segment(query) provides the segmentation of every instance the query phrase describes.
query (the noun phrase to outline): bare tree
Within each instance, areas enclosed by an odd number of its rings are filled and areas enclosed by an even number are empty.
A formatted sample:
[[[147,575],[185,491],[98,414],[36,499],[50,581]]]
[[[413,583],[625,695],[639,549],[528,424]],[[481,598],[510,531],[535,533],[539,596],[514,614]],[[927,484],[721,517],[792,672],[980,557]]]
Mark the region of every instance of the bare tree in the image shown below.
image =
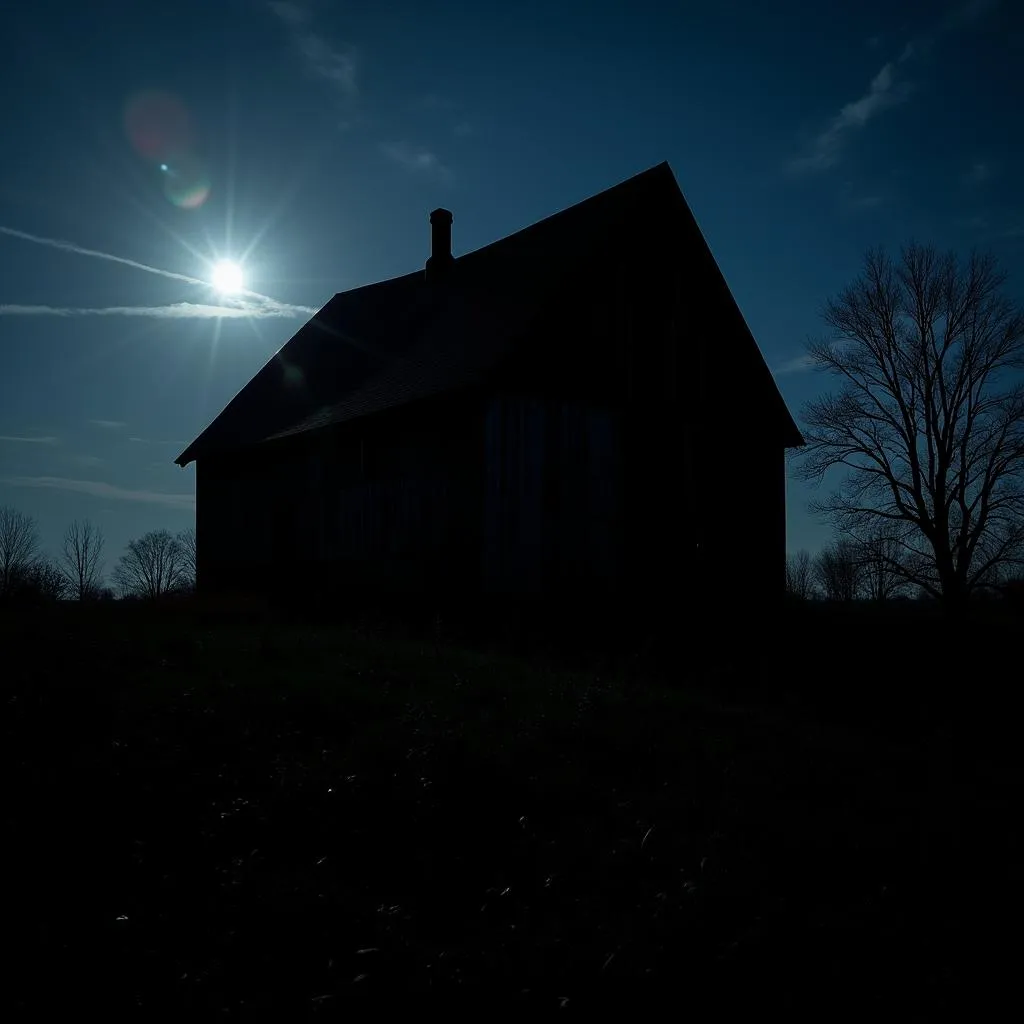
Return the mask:
[[[197,563],[196,532],[195,528],[188,528],[177,534],[177,540],[182,550],[185,581],[184,585],[194,589],[197,583]]]
[[[148,532],[140,538],[129,542],[127,551],[121,557],[113,575],[113,580],[123,596],[157,598],[180,587],[184,576],[184,557],[180,543],[166,530]]]
[[[1020,485],[1024,454],[1024,383],[1013,373],[1024,367],[1024,313],[1001,293],[1005,277],[992,257],[973,254],[965,264],[930,247],[911,245],[895,261],[879,249],[868,252],[860,278],[826,305],[823,317],[835,336],[808,346],[816,366],[837,376],[841,390],[808,404],[803,412],[806,446],[796,459],[798,476],[819,482],[828,469],[844,468],[848,476],[838,491],[811,506],[847,535],[878,523],[898,524],[901,554],[892,567],[907,581],[958,610],[976,589],[989,586],[999,567],[1024,565],[1024,491]]]
[[[0,506],[0,596],[7,596],[13,591],[16,581],[28,572],[37,559],[39,543],[37,527],[33,518],[8,506]]]
[[[73,522],[65,532],[59,565],[75,597],[81,601],[98,594],[101,575],[104,539],[99,529],[88,521]]]
[[[862,568],[857,548],[853,541],[844,538],[837,541],[820,551],[814,562],[814,575],[827,600],[848,602],[856,599],[861,591],[862,575]]]
[[[27,600],[48,602],[63,600],[68,594],[70,589],[67,579],[59,566],[46,558],[37,558],[19,575],[15,585],[20,598]]]
[[[904,551],[898,525],[884,522],[873,525],[856,538],[855,543],[861,570],[860,581],[866,596],[875,601],[885,601],[905,592],[908,587],[901,561]]]
[[[814,576],[812,559],[808,551],[802,549],[787,557],[786,566],[786,592],[801,600],[807,600],[812,597],[814,589]]]

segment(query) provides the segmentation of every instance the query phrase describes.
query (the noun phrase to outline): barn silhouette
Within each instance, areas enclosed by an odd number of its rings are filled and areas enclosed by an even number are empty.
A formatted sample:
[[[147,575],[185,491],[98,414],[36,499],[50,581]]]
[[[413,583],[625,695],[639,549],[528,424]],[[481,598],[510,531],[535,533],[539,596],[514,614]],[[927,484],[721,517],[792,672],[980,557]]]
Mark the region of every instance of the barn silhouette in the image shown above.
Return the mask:
[[[738,584],[746,596],[769,600],[783,592],[785,557],[785,449],[804,443],[667,163],[662,163],[578,204],[473,252],[452,256],[452,213],[431,212],[431,253],[424,270],[337,294],[290,339],[176,460],[182,468],[196,461],[198,580],[200,591],[266,589],[540,603],[609,604],[714,599]]]

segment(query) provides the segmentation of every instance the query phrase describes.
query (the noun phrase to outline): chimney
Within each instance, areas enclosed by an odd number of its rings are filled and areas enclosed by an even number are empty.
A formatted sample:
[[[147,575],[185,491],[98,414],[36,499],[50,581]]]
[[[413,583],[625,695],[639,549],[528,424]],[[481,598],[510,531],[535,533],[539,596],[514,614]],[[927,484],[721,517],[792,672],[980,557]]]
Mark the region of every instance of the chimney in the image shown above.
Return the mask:
[[[442,208],[433,210],[430,215],[431,233],[431,255],[426,262],[425,275],[428,282],[438,281],[443,279],[454,261],[451,251],[451,228],[453,217],[451,212]]]

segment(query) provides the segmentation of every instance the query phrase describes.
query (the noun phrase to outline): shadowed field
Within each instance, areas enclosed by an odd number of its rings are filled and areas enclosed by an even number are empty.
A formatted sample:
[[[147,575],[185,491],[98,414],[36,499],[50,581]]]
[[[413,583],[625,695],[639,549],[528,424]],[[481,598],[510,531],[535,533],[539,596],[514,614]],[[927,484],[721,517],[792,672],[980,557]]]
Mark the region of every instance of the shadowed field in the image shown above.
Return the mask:
[[[850,622],[823,613],[778,627],[774,646],[742,645],[742,621],[702,669],[665,643],[643,663],[621,656],[601,662],[468,650],[421,635],[172,608],[118,606],[64,607],[2,620],[6,834],[15,862],[10,879],[16,947],[11,1001],[21,1014],[69,1005],[136,1011],[141,1019],[331,1019],[350,1007],[433,1006],[637,1009],[662,1001],[669,1009],[798,1006],[821,1010],[976,1007],[998,996],[1013,975],[1015,885],[1019,883],[1019,757],[1004,623],[958,646],[940,623],[903,622],[886,633],[858,619],[859,642],[842,644]]]

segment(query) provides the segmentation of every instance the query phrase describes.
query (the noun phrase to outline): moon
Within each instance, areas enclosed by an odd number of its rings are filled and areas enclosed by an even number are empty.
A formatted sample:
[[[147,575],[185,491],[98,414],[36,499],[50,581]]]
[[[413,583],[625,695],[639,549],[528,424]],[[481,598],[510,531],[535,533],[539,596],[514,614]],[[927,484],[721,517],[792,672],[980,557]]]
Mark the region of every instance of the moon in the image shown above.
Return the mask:
[[[244,282],[244,277],[242,269],[237,263],[229,260],[220,260],[213,266],[211,274],[211,283],[216,290],[222,294],[227,295],[235,294],[243,290]]]

